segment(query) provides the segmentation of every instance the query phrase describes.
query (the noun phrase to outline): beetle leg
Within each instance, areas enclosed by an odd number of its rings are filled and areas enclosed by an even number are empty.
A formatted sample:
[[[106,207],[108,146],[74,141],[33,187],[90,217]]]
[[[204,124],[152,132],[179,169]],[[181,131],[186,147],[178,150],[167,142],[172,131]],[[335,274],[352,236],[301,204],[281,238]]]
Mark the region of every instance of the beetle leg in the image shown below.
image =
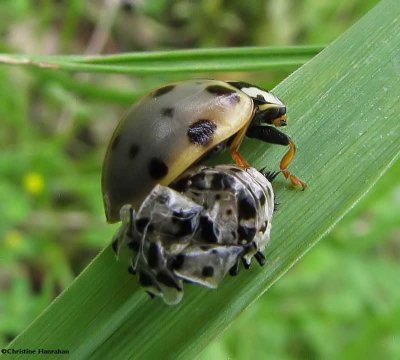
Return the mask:
[[[123,224],[114,236],[112,242],[112,248],[117,258],[119,254],[120,249],[125,245],[131,248],[133,247],[132,245],[135,241],[133,235],[134,234],[133,229],[135,217],[136,216],[134,208],[128,204],[121,207],[120,212],[120,218]]]
[[[266,259],[263,253],[259,251],[256,252],[254,256],[257,261],[261,267],[262,266],[265,265]]]
[[[250,165],[239,152],[238,149],[243,139],[246,134],[247,128],[245,128],[238,132],[238,134],[234,137],[233,141],[230,146],[231,155],[234,160],[238,166],[245,169],[250,167]]]
[[[286,178],[290,180],[293,186],[301,186],[304,191],[308,185],[303,181],[291,173],[287,168],[294,158],[296,150],[295,144],[290,139],[289,145],[289,149],[282,159],[281,160],[280,164],[280,168],[282,172],[285,177]]]
[[[229,271],[229,273],[231,276],[235,276],[238,275],[240,268],[240,264],[239,260],[241,259],[238,258],[235,264],[236,265],[233,265]]]
[[[289,136],[283,133],[277,129],[271,126],[251,126],[247,131],[246,135],[251,138],[255,138],[263,141],[269,143],[287,146],[289,146],[289,149],[283,157],[280,163],[280,167],[281,171],[285,177],[290,180],[293,186],[301,186],[303,190],[307,187],[306,183],[291,173],[288,169],[288,167],[293,160],[296,152],[296,148],[295,145]]]

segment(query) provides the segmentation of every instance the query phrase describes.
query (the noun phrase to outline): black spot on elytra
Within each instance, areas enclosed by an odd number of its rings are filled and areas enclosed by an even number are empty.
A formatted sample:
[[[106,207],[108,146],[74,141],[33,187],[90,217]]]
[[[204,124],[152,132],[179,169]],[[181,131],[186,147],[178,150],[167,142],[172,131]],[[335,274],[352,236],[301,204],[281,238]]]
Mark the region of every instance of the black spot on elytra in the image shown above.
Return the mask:
[[[143,233],[143,232],[145,228],[148,224],[150,220],[149,218],[139,218],[141,219],[137,219],[135,223],[136,224],[136,228],[138,232]]]
[[[201,234],[203,239],[210,243],[217,243],[218,241],[219,229],[214,226],[214,224],[211,219],[206,216],[202,216],[201,218],[200,216],[200,222]]]
[[[221,199],[221,195],[220,194],[216,194],[215,196],[215,200],[217,201]]]
[[[254,237],[256,233],[256,229],[254,228],[250,228],[246,226],[239,226],[237,230],[239,237],[239,241],[244,240],[246,240],[246,242],[250,242]]]
[[[169,92],[174,89],[175,85],[169,85],[164,87],[163,87],[156,90],[152,93],[152,97],[157,98],[155,97],[159,97]]]
[[[255,86],[249,83],[241,81],[229,81],[228,83],[236,88],[240,90],[243,88],[250,88],[255,87]]]
[[[136,156],[139,152],[139,146],[138,146],[134,144],[132,144],[129,149],[129,157],[132,159],[136,157]]]
[[[157,282],[158,281],[168,287],[176,288],[178,291],[182,291],[182,289],[180,285],[177,282],[174,276],[164,272],[161,272],[156,275]]]
[[[185,256],[183,254],[179,254],[173,258],[172,263],[171,262],[172,269],[177,270],[181,269],[183,265],[185,260]]]
[[[256,216],[256,206],[253,198],[249,196],[247,196],[244,192],[240,194],[240,195],[238,203],[238,213],[239,219],[248,219],[255,218]]]
[[[227,209],[226,211],[226,215],[230,215],[228,216],[232,215],[232,209]]]
[[[113,139],[111,147],[111,150],[115,150],[117,147],[120,141],[120,135],[118,135]]]
[[[156,243],[151,243],[148,250],[148,257],[147,262],[148,260],[148,265],[152,268],[153,268],[157,267],[160,261],[161,257],[161,253],[159,248]]]
[[[152,158],[150,161],[148,170],[151,177],[156,180],[160,179],[166,175],[167,175],[168,171],[168,167],[164,161],[158,158]]]
[[[212,141],[213,135],[215,130],[217,126],[213,121],[205,119],[201,119],[190,125],[187,131],[187,135],[191,143],[199,145],[206,145]]]
[[[236,94],[236,90],[220,85],[211,85],[206,88],[206,91],[212,94],[214,94],[218,96],[228,96],[234,94]]]
[[[241,98],[240,96],[235,89],[231,89],[227,87],[220,85],[211,85],[206,88],[206,91],[212,94],[214,94],[218,96],[222,96],[226,97],[230,104],[234,105],[240,102]]]
[[[205,277],[212,277],[214,273],[214,268],[210,266],[204,266],[202,270],[202,275]]]
[[[175,112],[174,108],[165,108],[161,110],[161,113],[163,116],[170,117],[170,118],[174,116],[174,112]]]

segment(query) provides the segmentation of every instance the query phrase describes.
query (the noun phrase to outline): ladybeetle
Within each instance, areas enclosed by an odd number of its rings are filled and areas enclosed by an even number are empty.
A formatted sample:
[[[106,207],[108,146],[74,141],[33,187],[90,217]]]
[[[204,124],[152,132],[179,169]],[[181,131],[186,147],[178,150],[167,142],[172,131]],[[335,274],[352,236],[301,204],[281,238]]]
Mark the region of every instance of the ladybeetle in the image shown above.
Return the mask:
[[[275,128],[286,125],[286,106],[273,94],[248,83],[240,82],[226,82],[214,80],[190,80],[175,83],[159,88],[140,100],[122,120],[113,135],[105,157],[102,175],[102,189],[107,221],[111,223],[119,221],[120,210],[123,205],[128,204],[138,208],[146,196],[156,184],[168,185],[187,169],[209,153],[230,146],[232,156],[236,163],[243,168],[248,168],[250,164],[237,152],[244,135],[271,143],[290,146],[280,163],[280,168],[285,177],[289,179],[294,186],[300,185],[304,190],[307,184],[289,172],[288,167],[295,155],[295,146],[290,137]]]
[[[278,173],[268,173],[262,174],[253,168],[244,169],[233,165],[220,165],[213,167],[195,166],[188,170],[168,187],[157,184],[144,200],[137,213],[132,205],[123,205],[120,213],[122,224],[113,242],[113,246],[116,253],[125,243],[134,253],[129,271],[138,275],[140,283],[151,296],[161,296],[167,304],[176,304],[181,301],[183,294],[183,282],[195,283],[210,288],[216,288],[226,274],[237,275],[241,261],[245,268],[249,268],[253,256],[261,266],[266,261],[263,252],[270,238],[271,225],[274,208],[274,193],[270,182]]]

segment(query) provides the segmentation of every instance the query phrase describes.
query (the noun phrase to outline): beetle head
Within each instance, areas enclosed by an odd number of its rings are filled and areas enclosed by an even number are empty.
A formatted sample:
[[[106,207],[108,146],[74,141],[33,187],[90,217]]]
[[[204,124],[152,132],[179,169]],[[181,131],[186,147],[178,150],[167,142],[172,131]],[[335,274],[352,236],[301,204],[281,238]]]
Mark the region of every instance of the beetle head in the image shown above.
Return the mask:
[[[250,97],[251,97],[255,105],[255,114],[252,123],[255,125],[262,125],[271,124],[277,127],[286,126],[287,120],[286,107],[281,100],[272,93],[250,84],[243,82],[230,82],[228,83],[240,90]]]

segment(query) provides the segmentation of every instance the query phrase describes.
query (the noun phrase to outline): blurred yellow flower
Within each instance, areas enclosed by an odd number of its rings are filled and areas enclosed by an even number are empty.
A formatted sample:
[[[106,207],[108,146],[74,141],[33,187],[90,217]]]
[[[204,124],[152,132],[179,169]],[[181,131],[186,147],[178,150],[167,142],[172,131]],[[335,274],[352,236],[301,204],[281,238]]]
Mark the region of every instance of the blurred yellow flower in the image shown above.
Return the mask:
[[[35,172],[30,172],[26,174],[25,174],[23,178],[23,185],[26,191],[32,194],[33,195],[37,195],[41,193],[43,191],[44,187],[44,180],[43,176],[39,173]]]
[[[4,242],[4,246],[9,249],[17,249],[21,247],[23,242],[23,237],[21,233],[15,230],[11,230],[5,234]]]

